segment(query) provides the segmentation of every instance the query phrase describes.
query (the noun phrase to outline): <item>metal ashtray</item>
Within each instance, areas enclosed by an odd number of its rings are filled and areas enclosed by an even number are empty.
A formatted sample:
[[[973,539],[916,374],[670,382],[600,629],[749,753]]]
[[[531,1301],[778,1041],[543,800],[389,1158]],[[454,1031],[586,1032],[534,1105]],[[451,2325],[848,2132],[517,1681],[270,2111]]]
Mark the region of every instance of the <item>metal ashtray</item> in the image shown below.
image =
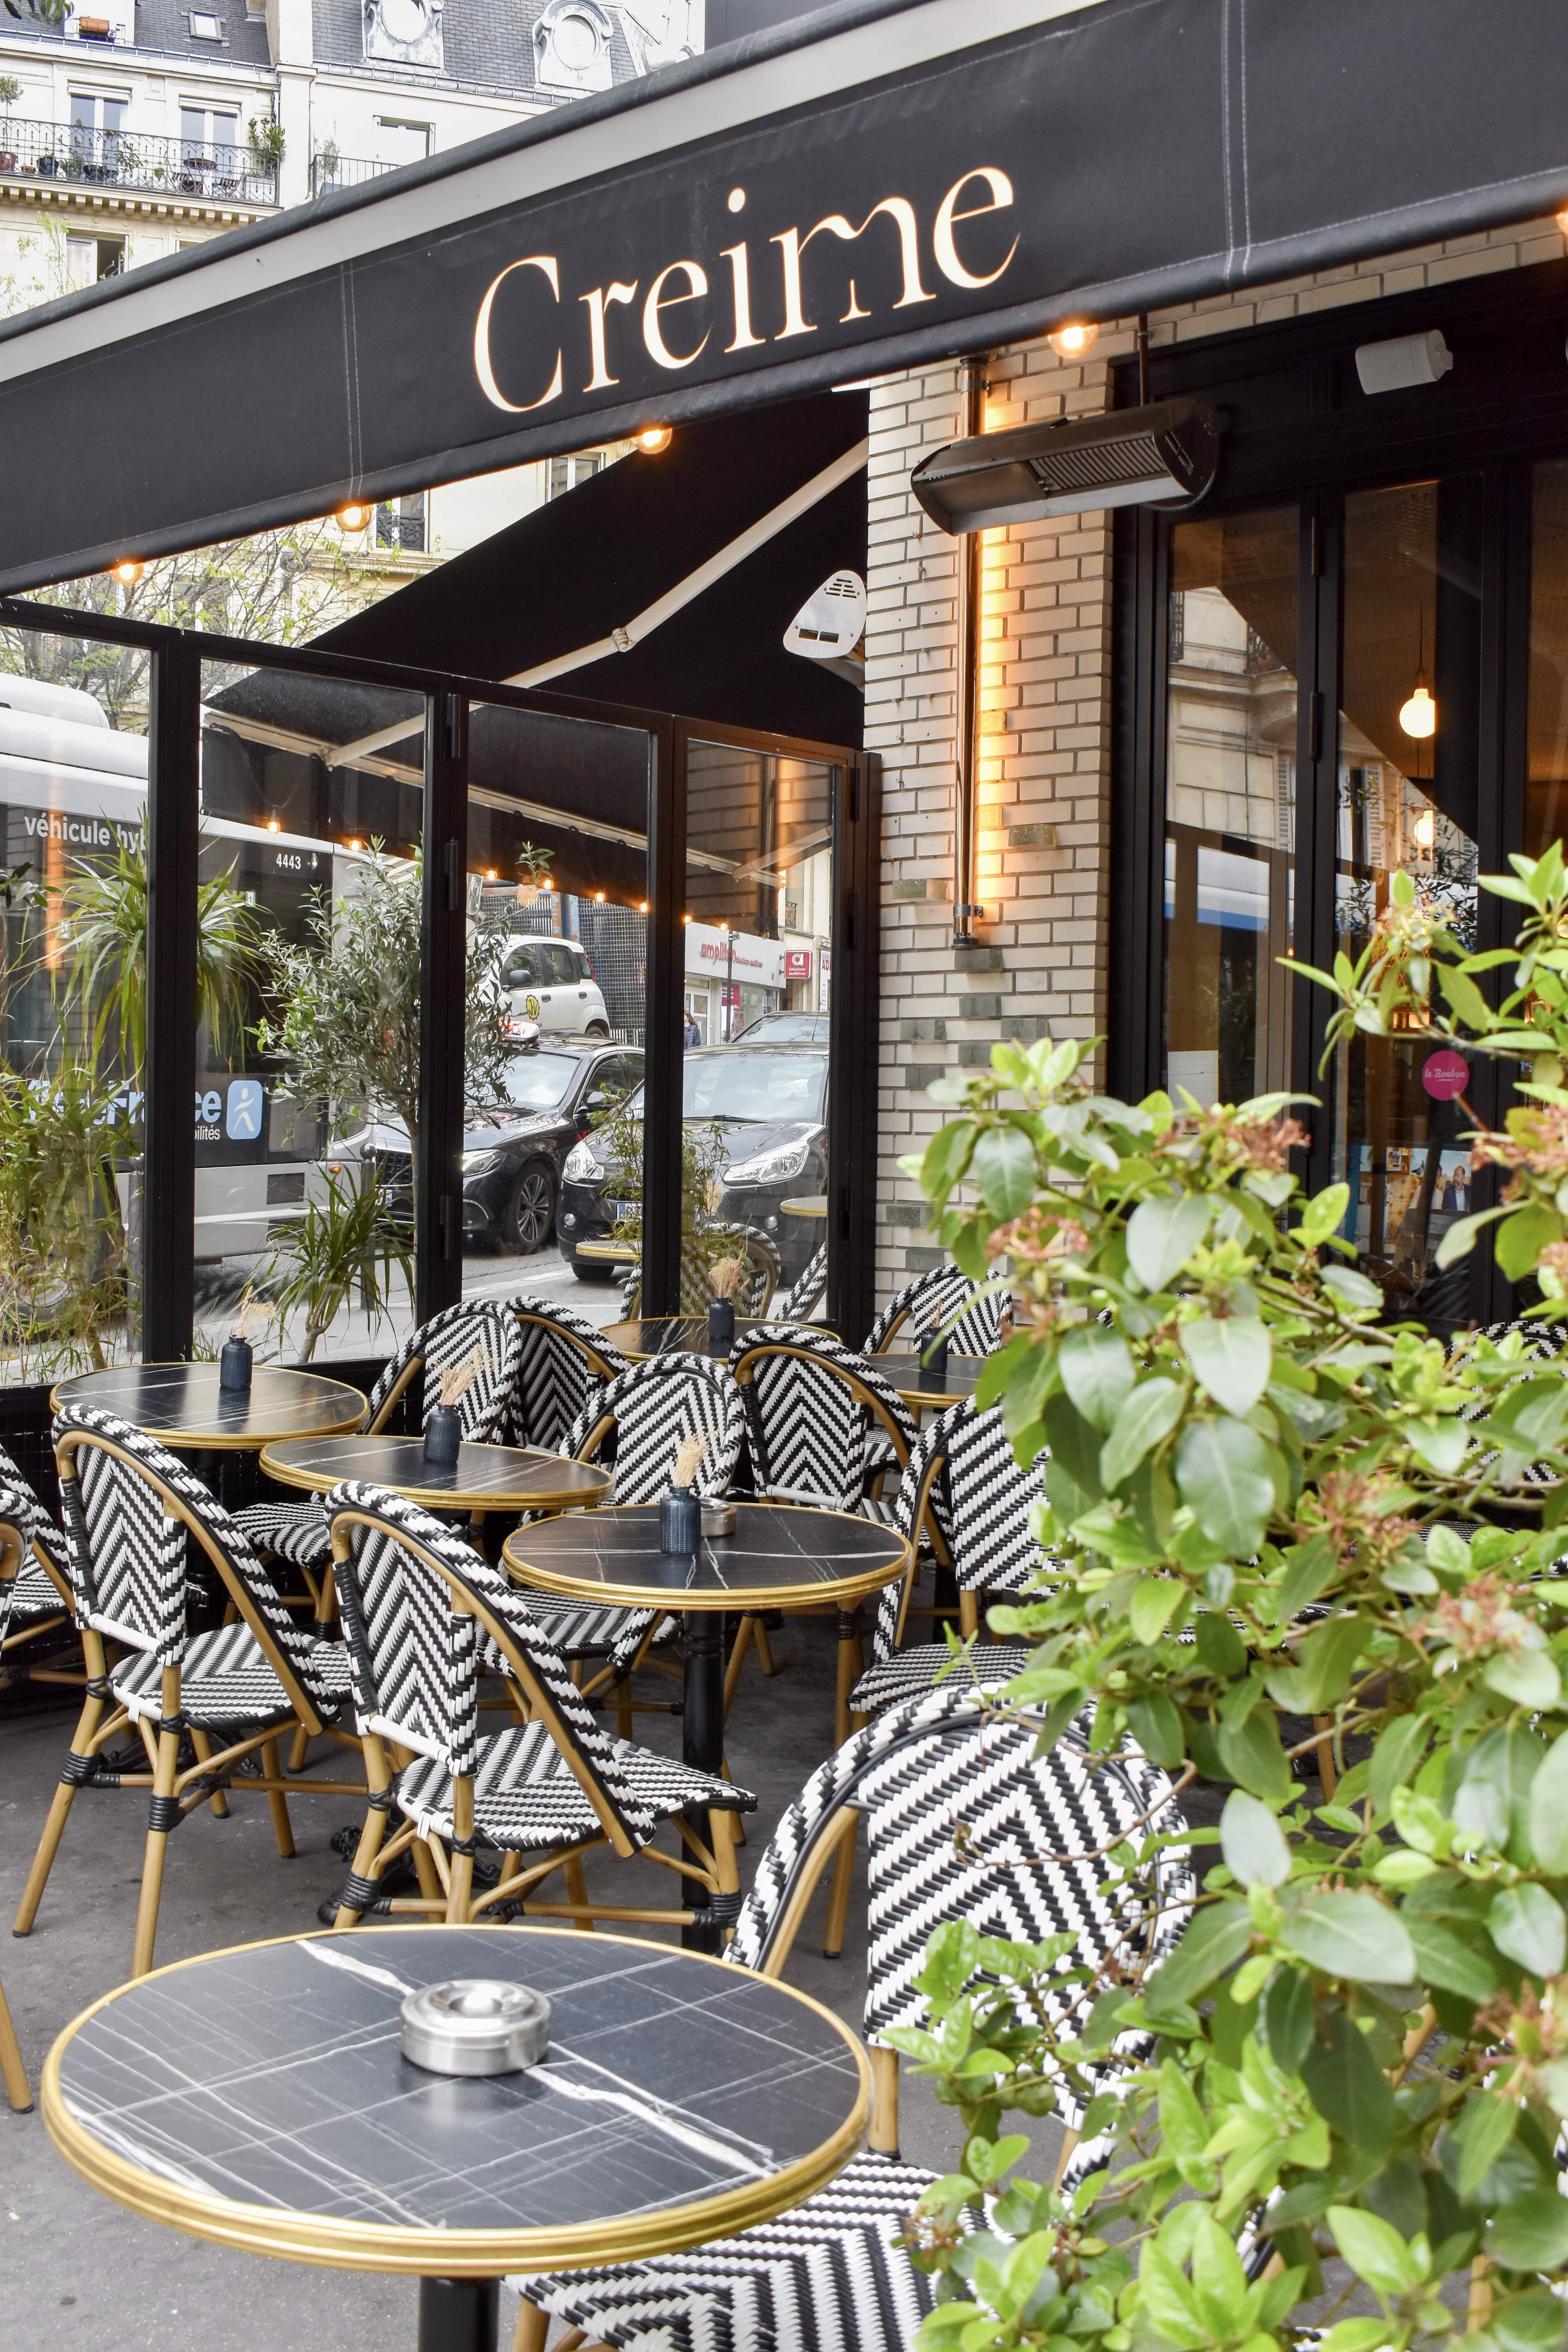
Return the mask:
[[[402,2055],[425,2070],[453,2076],[492,2076],[528,2068],[542,2060],[548,2048],[551,2011],[550,2000],[531,1989],[506,1980],[468,1979],[452,1980],[415,1990],[404,2000],[401,2010]]]
[[[737,1519],[734,1505],[720,1500],[704,1498],[701,1502],[701,1532],[706,1537],[720,1537],[731,1535]]]

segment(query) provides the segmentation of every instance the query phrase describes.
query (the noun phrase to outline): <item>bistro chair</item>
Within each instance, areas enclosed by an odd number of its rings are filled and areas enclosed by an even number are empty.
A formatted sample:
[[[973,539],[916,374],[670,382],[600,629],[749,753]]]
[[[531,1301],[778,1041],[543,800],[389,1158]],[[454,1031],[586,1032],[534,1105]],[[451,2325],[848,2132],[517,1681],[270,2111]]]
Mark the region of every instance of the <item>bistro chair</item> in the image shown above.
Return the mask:
[[[810,1320],[820,1306],[826,1293],[827,1276],[827,1244],[825,1241],[818,1245],[793,1286],[771,1302],[769,1310],[775,1319]]]
[[[997,1407],[981,1412],[970,1399],[951,1406],[928,1425],[912,1449],[895,1507],[895,1524],[907,1538],[933,1521],[947,1541],[959,1599],[961,1630],[967,1642],[979,1632],[984,1596],[1021,1595],[1042,1567],[1042,1554],[1029,1529],[1032,1507],[1042,1499],[1039,1465],[1021,1470]],[[1023,1641],[979,1642],[959,1667],[942,1642],[900,1648],[906,1629],[914,1563],[908,1579],[887,1588],[881,1596],[873,1643],[873,1663],[856,1686],[849,1704],[857,1716],[870,1717],[933,1688],[944,1669],[952,1686],[998,1687],[1024,1669],[1030,1649]]]
[[[13,1927],[18,1937],[30,1932],[78,1790],[148,1790],[148,1826],[132,1974],[151,1969],[167,1838],[204,1801],[223,1815],[234,1770],[259,1755],[261,1770],[240,1784],[268,1793],[279,1853],[294,1853],[287,1793],[358,1795],[363,1783],[294,1778],[280,1769],[278,1743],[286,1734],[331,1731],[351,1747],[358,1741],[336,1727],[349,1702],[347,1655],[340,1644],[314,1641],[290,1614],[238,1526],[184,1462],[130,1424],[88,1407],[67,1407],[54,1422],[70,1586],[87,1669],[84,1704]],[[224,1586],[238,1621],[195,1636],[186,1633],[186,1536],[193,1536]],[[146,1751],[147,1772],[111,1770],[101,1751],[130,1724]],[[124,1653],[110,1664],[106,1639]]]
[[[73,1608],[65,1538],[8,1452],[0,1445],[0,1491],[5,1494],[24,1545],[21,1562],[8,1586],[8,1603],[0,1650],[6,1670],[19,1669],[25,1679],[80,1685],[82,1673],[50,1665],[33,1666],[25,1654],[31,1645],[49,1639],[72,1625]]]
[[[593,1324],[576,1311],[523,1293],[508,1302],[520,1328],[521,1344],[511,1402],[510,1429],[515,1444],[559,1452],[574,1420],[613,1379],[628,1369],[627,1360]]]
[[[465,1442],[486,1443],[500,1434],[512,1407],[522,1346],[521,1329],[514,1314],[489,1302],[459,1301],[413,1332],[389,1361],[372,1391],[363,1424],[366,1433],[380,1433],[416,1377],[423,1374],[419,1424],[423,1429],[438,1403],[441,1376],[481,1351],[481,1369],[456,1402]],[[241,1509],[235,1521],[254,1547],[269,1552],[301,1571],[320,1618],[331,1545],[327,1514],[320,1497],[269,1499]]]
[[[637,2264],[511,2281],[525,2297],[517,2352],[537,2352],[545,2314],[621,2352],[668,2352],[671,2346],[724,2345],[727,2352],[773,2352],[778,2345],[907,2352],[931,2304],[931,2280],[914,2267],[901,2241],[906,2216],[938,2176],[903,2162],[899,2154],[898,2059],[887,2033],[929,2023],[919,1983],[928,1936],[940,1924],[962,1920],[981,1935],[1032,1942],[1066,1931],[1079,1938],[1072,1963],[1111,1964],[1121,1979],[1146,1976],[1177,1944],[1196,1891],[1187,1849],[1166,1845],[1111,1892],[1105,1891],[1107,1854],[1157,1817],[1161,1831],[1184,1831],[1170,1779],[1132,1747],[1092,1766],[1075,1729],[1039,1757],[1030,1724],[988,1721],[973,1695],[936,1691],[860,1730],[811,1776],[762,1856],[726,1960],[780,1978],[821,1874],[865,1814],[868,1846],[867,1992],[863,2018],[877,2092],[868,2150],[804,2205],[742,2235]],[[1074,2145],[1083,2110],[1064,2084],[1058,2105],[1069,2131],[1060,2168],[1076,2180],[1107,2155],[1109,2143]],[[1154,2037],[1128,2032],[1094,2089],[1148,2059]],[[1079,1991],[1069,1982],[1050,2006],[1060,2016]]]
[[[887,1352],[901,1333],[903,1346],[916,1348],[945,1330],[952,1352],[973,1357],[988,1356],[1000,1344],[1000,1328],[1006,1300],[998,1296],[984,1296],[973,1282],[953,1266],[933,1268],[903,1287],[874,1320],[863,1350],[868,1356]]]
[[[25,1483],[12,1484],[0,1477],[0,1640],[8,1639],[10,1622],[24,1574],[32,1563],[30,1525],[37,1501]],[[0,1985],[0,2073],[10,2105],[17,2112],[29,2112],[32,2105],[31,2093],[4,1990]],[[8,1464],[9,1455],[0,1455]]]
[[[686,1924],[731,1920],[738,1909],[734,1815],[756,1805],[749,1792],[606,1734],[574,1683],[561,1651],[507,1577],[419,1506],[370,1485],[349,1482],[329,1496],[336,1580],[371,1791],[364,1829],[340,1902],[337,1927],[351,1927],[366,1909],[432,1913],[461,1925],[494,1904],[526,1905],[529,1916]],[[701,1886],[709,1901],[699,1912],[588,1902],[581,1857],[604,1844],[624,1859],[639,1853]],[[478,1696],[483,1650],[497,1653],[529,1705],[529,1722],[480,1738]],[[384,1864],[411,1848],[422,1880],[419,1896],[380,1898],[378,1882]],[[473,1856],[481,1843],[502,1856],[498,1883],[475,1897]],[[650,1842],[663,1822],[674,1822],[691,1859],[658,1853]],[[567,1901],[539,1902],[535,1890],[556,1869],[563,1871]],[[710,1808],[710,1845],[680,1816],[689,1807]],[[395,1802],[403,1819],[388,1836],[388,1812]]]
[[[709,1228],[709,1237],[725,1240],[726,1249],[721,1255],[740,1255],[746,1267],[732,1300],[737,1314],[752,1318],[767,1314],[781,1277],[781,1264],[776,1248],[768,1237],[753,1228],[735,1225]],[[685,1240],[680,1252],[680,1314],[702,1314],[716,1296],[711,1280],[712,1257]],[[641,1265],[633,1267],[623,1286],[623,1312],[628,1320],[641,1314]]]

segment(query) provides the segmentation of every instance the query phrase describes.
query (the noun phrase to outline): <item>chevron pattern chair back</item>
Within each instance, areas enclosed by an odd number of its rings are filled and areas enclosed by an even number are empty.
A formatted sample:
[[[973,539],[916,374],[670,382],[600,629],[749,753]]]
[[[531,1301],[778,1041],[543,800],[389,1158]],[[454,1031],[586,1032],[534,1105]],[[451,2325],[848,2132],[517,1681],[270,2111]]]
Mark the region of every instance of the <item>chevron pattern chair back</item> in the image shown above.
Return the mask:
[[[479,1682],[481,1640],[496,1644],[620,1853],[633,1853],[652,1835],[659,1818],[637,1798],[610,1738],[579,1693],[558,1648],[511,1584],[462,1538],[419,1507],[372,1484],[344,1481],[326,1496],[358,1726],[443,1764],[456,1777],[472,1778],[479,1758]]]
[[[22,1568],[28,1555],[28,1541],[26,1531],[27,1514],[27,1496],[21,1490],[0,1480],[0,1642],[8,1633],[15,1594]]]
[[[774,1318],[805,1319],[813,1316],[825,1296],[827,1275],[827,1246],[826,1241],[819,1244],[792,1287],[769,1304]]]
[[[767,1313],[783,1271],[775,1248],[765,1235],[738,1225],[710,1228],[711,1234],[729,1238],[731,1253],[746,1259],[748,1268],[733,1298],[737,1314],[755,1318]],[[703,1314],[715,1295],[710,1276],[710,1256],[685,1239],[680,1253],[680,1314]],[[635,1318],[640,1313],[641,1265],[634,1266],[622,1286],[623,1309],[627,1319]]]
[[[724,1494],[733,1479],[745,1439],[745,1412],[741,1392],[727,1369],[697,1353],[678,1351],[645,1360],[620,1375],[576,1417],[562,1451],[577,1459],[591,1459],[612,1443],[616,1505],[652,1503],[668,1490],[675,1454],[684,1437],[699,1433],[708,1439],[708,1449],[693,1482],[697,1493],[711,1498]]]
[[[241,1528],[189,1466],[142,1432],[110,1414],[81,1406],[66,1406],[53,1423],[72,1584],[80,1622],[169,1665],[182,1663],[186,1644],[186,1530],[195,1535],[308,1730],[321,1728],[321,1710],[331,1715],[339,1703],[322,1675],[316,1643],[288,1610]]]
[[[868,1437],[887,1440],[901,1471],[918,1439],[910,1410],[886,1380],[829,1332],[805,1327],[784,1327],[736,1339],[729,1363],[744,1399],[757,1493],[853,1513],[864,1498]]]
[[[949,1408],[926,1425],[910,1454],[893,1510],[898,1531],[913,1540],[922,1517],[933,1518],[950,1551],[956,1582],[961,1591],[1020,1592],[1042,1564],[1042,1554],[1029,1529],[1032,1507],[1042,1499],[1041,1464],[1021,1470],[996,1407],[981,1412],[968,1398]],[[906,1587],[895,1582],[880,1594],[873,1645],[873,1664],[882,1664],[898,1648]]]
[[[66,1538],[10,1454],[0,1445],[0,1486],[11,1499],[25,1545],[24,1556],[11,1595],[11,1615],[15,1622],[41,1619],[63,1608],[75,1610]]]
[[[868,1938],[864,2031],[874,2042],[894,2028],[925,2026],[925,2000],[917,1988],[929,1933],[943,1921],[965,1920],[981,1934],[1032,1942],[1068,1930],[1079,1937],[1079,1959],[1148,1972],[1173,1950],[1184,1931],[1197,1888],[1188,1849],[1175,1844],[1161,1850],[1115,1894],[1102,1894],[1109,1848],[1157,1816],[1163,1832],[1185,1829],[1167,1775],[1132,1747],[1091,1768],[1076,1727],[1038,1758],[1033,1727],[990,1717],[973,1696],[946,1688],[888,1712],[858,1732],[813,1773],[761,1857],[726,1959],[767,1973],[773,1947],[795,1928],[793,1896],[820,1871],[819,1841],[845,1806],[865,1816],[868,1832]],[[1116,2044],[1120,2065],[1138,2063],[1152,2038],[1126,2034]],[[1064,2014],[1078,1988],[1068,1986],[1055,2008]]]
[[[559,1452],[577,1417],[611,1381],[629,1368],[626,1358],[582,1314],[524,1293],[507,1303],[519,1326],[521,1342],[510,1423],[515,1443]]]
[[[913,1328],[902,1335],[905,1346],[916,1345],[942,1330],[959,1309],[969,1307],[948,1332],[949,1345],[953,1353],[985,1357],[998,1346],[1005,1299],[982,1296],[976,1285],[953,1266],[932,1269],[904,1286],[875,1319],[866,1342],[866,1354],[885,1353],[907,1323]]]
[[[481,1354],[481,1368],[457,1403],[464,1440],[473,1444],[495,1439],[511,1409],[522,1342],[516,1316],[491,1302],[462,1301],[442,1311],[414,1331],[392,1358],[371,1392],[365,1427],[374,1432],[384,1428],[400,1397],[423,1374],[419,1426],[425,1427],[438,1402],[441,1373],[466,1363],[477,1348]]]

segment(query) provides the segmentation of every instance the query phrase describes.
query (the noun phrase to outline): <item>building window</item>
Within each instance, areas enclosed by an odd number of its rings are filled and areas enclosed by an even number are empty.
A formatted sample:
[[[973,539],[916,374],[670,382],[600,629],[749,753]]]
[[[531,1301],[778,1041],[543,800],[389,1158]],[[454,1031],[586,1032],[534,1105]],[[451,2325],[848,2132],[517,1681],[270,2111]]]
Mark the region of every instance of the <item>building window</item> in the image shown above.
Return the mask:
[[[605,451],[598,450],[550,459],[548,497],[552,499],[561,495],[603,469],[605,462]]]
[[[395,167],[426,159],[431,151],[431,126],[427,123],[377,117],[375,133],[376,161]]]
[[[536,79],[541,89],[570,97],[609,88],[613,81],[612,26],[607,11],[595,0],[551,0],[534,25],[533,37]]]
[[[188,162],[215,159],[226,150],[231,157],[239,146],[239,119],[237,111],[210,107],[193,101],[181,101],[181,135],[183,158]]]
[[[125,267],[125,239],[119,237],[99,237],[72,234],[67,237],[67,275],[70,289],[77,289],[121,274]]]
[[[375,544],[380,547],[408,552],[424,552],[426,547],[426,493],[416,493],[378,504],[375,512]]]
[[[187,19],[191,38],[212,42],[222,42],[225,37],[223,22],[216,15],[192,11]]]
[[[363,50],[366,59],[441,68],[444,60],[441,0],[365,0]]]

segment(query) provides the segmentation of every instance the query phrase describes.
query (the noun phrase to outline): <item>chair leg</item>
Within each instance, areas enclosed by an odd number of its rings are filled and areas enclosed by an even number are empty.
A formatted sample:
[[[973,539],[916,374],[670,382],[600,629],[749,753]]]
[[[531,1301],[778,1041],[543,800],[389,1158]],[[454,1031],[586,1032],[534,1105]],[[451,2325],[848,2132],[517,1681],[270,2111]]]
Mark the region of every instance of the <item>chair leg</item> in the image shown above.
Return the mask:
[[[57,1787],[13,1927],[13,1934],[19,1937],[30,1933],[77,1790],[73,1782],[63,1779]],[[85,1757],[94,1752],[94,1739],[105,1711],[106,1701],[98,1696],[86,1696],[72,1743],[71,1757]],[[89,1632],[85,1643],[89,1677],[101,1682],[106,1673],[100,1637]]]
[[[422,1896],[434,1903],[440,1904],[447,1900],[427,1842],[421,1838],[416,1838],[412,1849],[413,1858]]]
[[[208,1734],[192,1726],[191,1738],[194,1751],[199,1762],[211,1761],[212,1743]],[[209,1801],[210,1809],[216,1818],[228,1818],[229,1810],[224,1790],[215,1789]]]
[[[633,1738],[633,1716],[629,1674],[619,1678],[615,1687],[617,1736],[628,1741]]]
[[[580,1855],[573,1855],[564,1862],[563,1869],[568,1901],[574,1904],[586,1906],[588,1899],[585,1879]],[[591,1917],[584,1916],[578,1924],[584,1932],[594,1932],[594,1923]]]
[[[0,2077],[4,2082],[10,2106],[18,2113],[29,2112],[34,2103],[14,2027],[2,1987],[0,1987]]]
[[[544,2352],[549,2326],[549,2315],[524,2297],[521,2302],[517,2326],[513,2340],[512,2352]]]
[[[863,1662],[857,1612],[839,1612],[837,1618],[837,1683],[836,1703],[836,1745],[841,1747],[849,1737],[851,1728],[850,1696],[862,1669]]]
[[[453,1782],[453,1830],[450,1850],[447,1915],[447,1925],[463,1925],[468,1920],[474,1876],[474,1831],[473,1784],[470,1778],[457,1776]]]
[[[759,1617],[754,1622],[754,1639],[759,1666],[765,1676],[772,1677],[776,1670],[772,1655],[770,1638],[766,1628]]]
[[[296,1852],[286,1795],[282,1789],[272,1789],[268,1793],[273,1825],[279,1855],[283,1858],[294,1858]],[[264,1770],[269,1779],[278,1780],[280,1774],[278,1740],[274,1739],[267,1742],[259,1750]]]
[[[350,1872],[353,1877],[372,1878],[374,1874],[374,1865],[388,1826],[389,1806],[373,1804],[368,1808]],[[372,1794],[384,1794],[389,1783],[384,1759],[376,1755],[367,1742],[366,1767]],[[334,1930],[347,1930],[356,1926],[362,1914],[351,1906],[340,1905],[334,1922]]]
[[[307,1759],[310,1735],[301,1724],[296,1730],[290,1744],[288,1764],[289,1773],[296,1775],[301,1771]]]
[[[840,1835],[835,1864],[834,1879],[824,1937],[824,1957],[837,1958],[841,1955],[848,1910],[858,1836],[858,1812],[850,1811],[848,1829]]]
[[[152,1969],[160,1897],[169,1832],[160,1822],[174,1801],[174,1790],[178,1774],[179,1733],[172,1729],[160,1729],[158,1740],[158,1759],[149,1812],[149,1821],[131,1972],[133,1979],[144,1976]],[[179,1678],[177,1671],[165,1671],[163,1707],[165,1723],[177,1715],[179,1707]]]
[[[726,1668],[723,1696],[723,1707],[726,1719],[733,1699],[747,1651],[758,1629],[755,1616],[749,1614],[742,1614]]]
[[[872,2043],[868,2051],[873,2084],[873,2110],[868,2142],[873,2150],[896,2158],[899,2153],[900,2089],[899,2053],[892,2049]]]

